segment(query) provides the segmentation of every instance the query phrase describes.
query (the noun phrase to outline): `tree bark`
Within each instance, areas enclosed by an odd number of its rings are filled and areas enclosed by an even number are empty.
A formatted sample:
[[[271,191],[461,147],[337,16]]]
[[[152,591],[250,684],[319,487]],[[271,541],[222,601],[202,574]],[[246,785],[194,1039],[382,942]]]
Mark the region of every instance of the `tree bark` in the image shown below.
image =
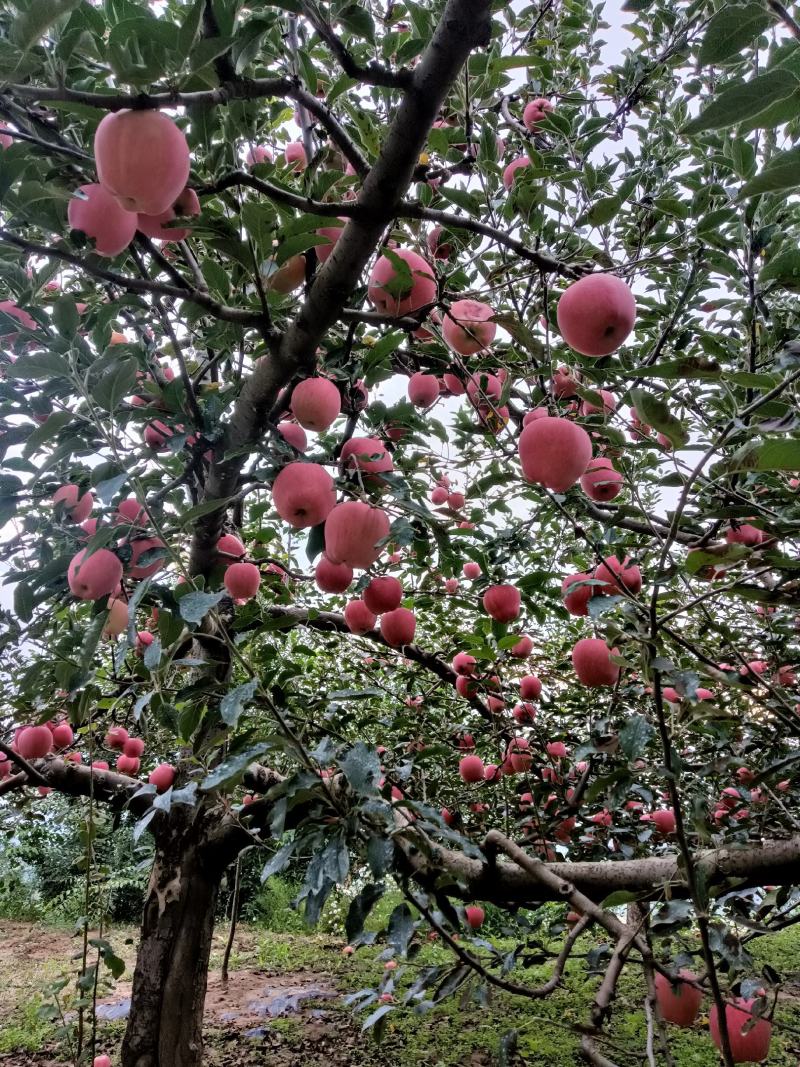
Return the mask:
[[[201,1067],[203,1050],[202,1023],[217,896],[225,865],[209,841],[209,821],[204,815],[182,807],[172,810],[156,834],[156,854],[146,898],[134,977],[130,1015],[122,1049],[121,1067]]]

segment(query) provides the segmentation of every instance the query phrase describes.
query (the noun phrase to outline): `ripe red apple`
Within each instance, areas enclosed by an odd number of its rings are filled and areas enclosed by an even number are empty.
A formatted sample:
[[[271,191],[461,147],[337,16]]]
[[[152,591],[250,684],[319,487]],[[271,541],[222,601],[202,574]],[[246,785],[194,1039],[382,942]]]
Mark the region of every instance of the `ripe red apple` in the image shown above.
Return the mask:
[[[137,216],[121,206],[119,202],[105,186],[98,184],[79,185],[77,192],[81,196],[73,196],[68,205],[68,222],[71,230],[81,231],[94,241],[94,249],[101,256],[112,258],[122,252],[132,241],[137,229]]]
[[[167,763],[162,763],[155,767],[148,777],[148,782],[154,785],[159,793],[166,792],[174,783],[177,772],[175,767]]]
[[[380,576],[371,580],[363,592],[363,599],[370,611],[377,615],[393,611],[399,607],[402,600],[403,592],[402,586],[397,578],[390,576]]]
[[[549,112],[554,111],[554,106],[550,101],[545,98],[536,98],[527,104],[523,112],[523,123],[529,132],[534,132]]]
[[[532,763],[532,755],[529,750],[529,745],[527,739],[523,737],[515,737],[509,742],[506,753],[506,760],[504,765],[509,764],[513,773],[526,773],[530,770]]]
[[[247,600],[255,596],[260,586],[261,576],[258,566],[252,563],[240,562],[229,565],[224,576],[224,585],[230,596],[235,600]]]
[[[519,685],[520,691],[520,695],[523,700],[535,700],[539,698],[542,690],[542,684],[540,679],[536,675],[532,674],[522,678]]]
[[[561,399],[569,399],[577,395],[577,386],[579,379],[569,367],[561,365],[554,371],[551,381],[551,391],[554,396]]]
[[[276,259],[269,262],[269,272],[263,275],[268,289],[282,295],[288,295],[304,283],[306,271],[306,257],[302,254],[297,254],[290,257],[278,268]]]
[[[612,275],[596,273],[587,275],[571,284],[560,298],[557,309],[558,327],[566,343],[576,351],[586,356],[599,357],[612,353],[623,343],[633,328],[636,315],[636,303],[632,291],[622,280]]]
[[[675,815],[673,809],[658,809],[651,813],[646,814],[640,817],[640,821],[652,822],[660,833],[664,835],[668,835],[675,832],[676,824]]]
[[[422,408],[430,407],[439,397],[440,392],[438,379],[434,375],[426,374],[422,372],[417,372],[410,377],[408,384],[408,398],[414,406]]]
[[[510,191],[520,171],[530,166],[531,162],[529,157],[525,154],[517,157],[505,167],[502,177],[502,181],[505,188]]]
[[[478,906],[471,905],[464,908],[467,924],[473,929],[478,929],[483,923],[485,919],[485,913],[484,909]]]
[[[119,585],[122,578],[123,570],[120,560],[113,552],[107,549],[98,549],[87,557],[87,550],[83,549],[72,558],[68,567],[68,585],[74,596],[86,600],[95,600],[113,593]]]
[[[301,427],[317,432],[324,432],[335,420],[341,412],[341,396],[339,390],[333,382],[324,377],[311,377],[303,380],[294,387],[290,403],[292,413]]]
[[[122,751],[125,743],[129,738],[128,732],[123,726],[114,726],[109,729],[105,737],[104,743],[107,748]]]
[[[475,754],[463,756],[459,763],[459,773],[462,779],[465,783],[472,784],[483,781],[485,773],[485,768],[482,759]]]
[[[277,430],[286,442],[299,452],[305,452],[308,446],[308,442],[306,434],[303,428],[298,423],[287,421],[278,422]]]
[[[442,486],[438,486],[432,491],[430,499],[433,504],[439,506],[444,504],[447,502],[449,494],[447,489]]]
[[[187,187],[182,192],[173,205],[166,210],[156,215],[138,214],[137,219],[137,228],[147,236],[165,243],[182,241],[189,237],[192,231],[190,227],[177,227],[171,225],[177,217],[194,217],[199,215],[201,210],[200,202],[196,192],[192,189]]]
[[[597,390],[602,398],[602,407],[597,405],[588,400],[583,400],[580,407],[580,415],[587,416],[597,414],[612,415],[616,409],[618,401],[616,397],[610,391],[603,389]]]
[[[174,122],[160,111],[149,109],[136,109],[109,113],[101,121],[96,130],[94,141],[95,162],[100,183],[107,188],[127,211],[157,216],[171,207],[186,187],[190,168],[190,154],[185,135]]]
[[[445,260],[450,258],[454,250],[454,245],[448,234],[447,236],[442,226],[436,225],[426,234],[426,244],[430,255],[435,259]]]
[[[347,218],[341,218],[338,225],[334,223],[328,226],[317,228],[316,235],[326,240],[315,246],[317,259],[321,263],[325,263],[332,252],[335,244],[341,235],[344,227],[347,223]]]
[[[604,640],[596,638],[585,638],[578,641],[573,648],[572,655],[572,662],[579,680],[582,684],[593,687],[611,685],[615,684],[619,675],[619,666],[611,661],[611,654],[618,654],[616,649],[611,650]]]
[[[346,563],[352,567],[366,569],[372,565],[384,551],[385,546],[377,544],[388,537],[390,530],[389,518],[385,511],[360,501],[348,501],[336,504],[325,522],[325,551],[328,558],[337,563]]]
[[[91,512],[94,501],[93,495],[90,491],[82,492],[78,485],[68,484],[60,487],[53,496],[53,503],[54,509],[60,505],[66,518],[73,523],[80,524],[87,520]]]
[[[767,535],[761,530],[756,527],[745,523],[729,529],[726,534],[726,542],[733,544],[737,543],[752,547],[762,543],[766,539]]]
[[[94,1058],[93,1063],[93,1067],[112,1067],[112,1062],[109,1056],[105,1055],[101,1055]]]
[[[459,585],[458,579],[454,578],[448,578],[445,582],[445,591],[449,594],[454,594],[458,591]]]
[[[519,590],[514,586],[507,584],[490,586],[483,595],[483,606],[487,613],[496,621],[503,623],[509,622],[519,617],[521,600]]]
[[[167,560],[166,551],[150,563],[140,564],[139,560],[146,554],[161,549],[166,549],[166,545],[161,539],[154,537],[146,537],[144,538],[136,538],[130,541],[131,557],[128,567],[128,572],[132,578],[139,580],[152,576],[166,566]]]
[[[70,724],[63,721],[54,726],[51,731],[52,735],[53,744],[56,749],[64,749],[70,746],[73,742],[74,738],[74,734]]]
[[[512,710],[512,714],[516,722],[522,725],[530,725],[534,723],[536,718],[537,712],[535,705],[527,701],[517,703]]]
[[[567,574],[561,585],[561,597],[568,612],[572,615],[582,616],[589,615],[589,602],[596,586],[580,586],[576,589],[572,588],[580,582],[587,582],[591,578],[591,574]]]
[[[467,579],[472,580],[477,579],[481,574],[481,569],[478,563],[473,561],[469,561],[463,565],[462,572]]]
[[[353,568],[344,563],[338,564],[333,563],[323,555],[317,564],[315,570],[315,578],[318,588],[323,592],[336,594],[343,593],[351,585],[353,578]]]
[[[454,657],[451,663],[453,671],[458,675],[469,676],[474,674],[477,666],[477,661],[475,657],[465,652],[459,652]]]
[[[534,643],[531,637],[523,634],[510,650],[511,657],[522,659],[526,659],[531,653],[534,647]]]
[[[227,564],[231,562],[240,560],[245,556],[246,552],[245,546],[239,538],[232,534],[224,534],[217,540],[216,551],[222,557],[221,562]]]
[[[116,764],[116,768],[119,773],[129,775],[134,775],[138,773],[140,768],[140,759],[127,756],[123,753],[117,757]]]
[[[120,502],[117,506],[117,513],[119,521],[126,524],[143,526],[147,524],[147,514],[140,502],[131,497]]]
[[[361,599],[355,599],[347,603],[344,612],[344,621],[351,633],[362,635],[370,631],[375,627],[377,620],[376,616]]]
[[[123,752],[126,756],[140,759],[144,752],[145,744],[143,739],[134,737],[129,737],[124,743],[123,748]]]
[[[693,1026],[699,1012],[703,996],[702,990],[679,980],[681,978],[696,982],[696,975],[688,969],[681,969],[678,973],[678,979],[673,983],[661,973],[655,976],[656,998],[661,1015],[665,1021],[673,1023],[681,1027],[689,1027]]]
[[[107,761],[100,760],[96,760],[91,763],[91,767],[96,770],[103,771],[109,770],[109,765]]]
[[[394,647],[399,647],[412,643],[416,628],[416,618],[412,610],[402,607],[398,607],[381,615],[380,624],[381,633],[387,643]]]
[[[726,1020],[733,1062],[738,1063],[758,1063],[768,1058],[772,1026],[769,1020],[754,1016],[750,1010],[755,1002],[751,999],[735,998],[735,1003],[726,1005]],[[716,1004],[713,1004],[709,1013],[709,1026],[712,1039],[718,1049],[722,1048],[719,1027],[719,1018]]]
[[[465,394],[465,385],[461,378],[454,373],[445,372],[442,377],[442,382],[447,392],[453,396],[460,396]]]
[[[594,571],[592,577],[605,584],[593,587],[596,593],[602,595],[609,595],[620,594],[637,595],[641,592],[642,584],[642,575],[639,567],[629,561],[627,556],[624,561],[620,561],[614,556],[609,556]]]
[[[299,142],[291,142],[286,145],[284,152],[284,157],[286,165],[291,167],[295,173],[299,173],[306,169],[307,163],[307,158],[305,149],[303,143]]]
[[[389,255],[383,255],[378,258],[370,275],[368,289],[369,298],[377,310],[383,314],[395,317],[404,316],[435,301],[437,294],[437,284],[435,275],[430,265],[416,252],[406,249],[392,250],[392,257],[397,257],[405,263],[411,272],[410,280],[404,284]]]
[[[464,357],[486,350],[494,339],[498,327],[492,320],[495,311],[487,304],[471,299],[462,299],[454,302],[443,317],[442,328],[443,338],[450,348]]]
[[[592,459],[592,447],[590,437],[583,428],[564,418],[548,416],[537,420],[524,427],[518,441],[519,454],[524,476],[527,481],[540,484],[556,492],[563,493],[578,481]]]
[[[14,747],[21,757],[27,760],[41,758],[47,755],[53,750],[54,739],[50,729],[45,725],[39,726],[29,726],[22,729],[16,738]]]
[[[340,455],[340,463],[343,470],[358,470],[365,476],[365,482],[380,482],[379,478],[368,479],[369,475],[379,475],[393,470],[393,462],[392,455],[381,440],[377,438],[354,438],[349,439],[343,446]]]
[[[326,519],[336,504],[336,492],[334,482],[329,473],[320,464],[297,461],[289,464],[280,471],[272,486],[273,503],[279,516],[296,529],[316,526]]]
[[[580,479],[581,488],[591,500],[602,502],[610,501],[616,498],[622,490],[624,481],[622,473],[615,469],[611,460],[604,457],[598,457],[591,460],[586,470]]]

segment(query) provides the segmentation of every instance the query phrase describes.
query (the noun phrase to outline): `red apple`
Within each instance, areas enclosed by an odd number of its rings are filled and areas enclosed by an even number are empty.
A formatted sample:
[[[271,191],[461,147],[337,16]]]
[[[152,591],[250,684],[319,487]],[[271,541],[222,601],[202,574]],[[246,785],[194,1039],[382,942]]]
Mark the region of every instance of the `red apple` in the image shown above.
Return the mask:
[[[383,255],[378,258],[370,275],[368,290],[369,299],[380,313],[393,317],[404,316],[434,302],[437,295],[437,284],[433,269],[419,254],[407,249],[391,250],[391,255]],[[396,269],[393,261],[396,257],[403,261],[410,272],[406,280]]]
[[[301,427],[317,432],[324,432],[335,421],[341,410],[341,396],[339,390],[333,382],[324,377],[311,377],[303,380],[294,387],[290,403],[292,413]]]
[[[403,607],[400,607],[381,615],[380,626],[381,633],[387,643],[394,647],[399,647],[412,643],[416,628],[416,617],[411,610]]]
[[[71,592],[80,599],[95,600],[113,593],[117,588],[122,578],[123,570],[120,560],[113,552],[107,549],[98,549],[87,557],[87,550],[83,549],[72,558],[68,567],[68,582]]]
[[[540,484],[556,492],[563,493],[578,481],[592,459],[592,447],[590,438],[583,428],[566,419],[548,416],[537,420],[524,427],[518,441],[519,454],[524,476],[527,481]]]
[[[332,562],[323,555],[316,566],[315,573],[316,584],[321,591],[328,593],[343,593],[351,585],[353,578],[353,568],[346,564],[336,564]]]
[[[345,607],[344,616],[345,623],[352,634],[362,635],[370,631],[375,627],[377,620],[376,616],[361,599],[356,599],[349,602]]]
[[[557,309],[557,318],[559,329],[566,343],[576,351],[586,356],[599,357],[612,353],[623,343],[633,328],[636,315],[636,303],[632,291],[622,280],[612,275],[596,273],[587,275],[571,284],[560,298]]]
[[[329,473],[320,464],[297,461],[289,464],[280,471],[272,486],[273,503],[279,516],[296,529],[312,527],[324,522],[336,504],[336,494],[334,482]]]
[[[230,596],[235,600],[247,600],[255,596],[260,586],[261,576],[258,566],[252,563],[240,562],[229,565],[225,573],[224,584]]]
[[[599,457],[591,460],[586,470],[580,479],[581,488],[591,500],[602,502],[610,501],[616,498],[622,490],[624,480],[622,474],[614,468],[613,464],[608,458]]]
[[[726,1020],[732,1056],[734,1063],[757,1063],[768,1058],[772,1026],[769,1020],[754,1016],[750,1010],[756,1001],[750,999],[736,998],[735,1003],[726,1005]],[[709,1026],[712,1039],[718,1050],[722,1047],[719,1026],[718,1010],[715,1003],[709,1012]]]
[[[393,611],[399,607],[402,600],[403,592],[402,586],[397,578],[390,576],[381,576],[372,579],[366,587],[362,595],[363,599],[370,611],[377,615]]]
[[[23,759],[30,760],[44,757],[52,751],[54,740],[53,735],[46,725],[39,726],[29,726],[22,729],[16,738],[15,745],[16,750]]]
[[[542,684],[539,678],[535,674],[524,676],[520,681],[520,695],[523,700],[535,700],[539,698],[542,690]]]
[[[177,773],[176,768],[169,764],[165,763],[157,765],[150,774],[148,778],[149,783],[155,785],[157,792],[162,793],[167,791],[173,784]]]
[[[640,568],[634,564],[630,563],[628,557],[622,563],[614,555],[606,558],[602,564],[597,567],[593,573],[593,578],[605,584],[593,587],[596,593],[602,595],[626,594],[634,596],[641,592],[642,584],[642,578]]]
[[[438,379],[434,375],[426,374],[422,372],[417,372],[410,377],[408,385],[408,398],[414,406],[422,408],[430,407],[439,397],[440,391]]]
[[[125,210],[156,216],[171,207],[186,187],[190,166],[189,148],[184,134],[171,118],[153,108],[109,112],[98,125],[94,140],[94,155],[100,183],[113,194]]]
[[[484,780],[485,770],[483,762],[477,755],[469,755],[462,757],[459,763],[459,773],[463,781],[469,784],[473,784]]]
[[[336,504],[325,522],[325,551],[329,559],[337,563],[346,563],[352,567],[365,569],[371,566],[383,552],[385,546],[377,543],[386,540],[390,531],[389,518],[385,511],[360,501],[348,501]]]
[[[444,316],[442,323],[442,332],[445,342],[456,352],[463,356],[471,355],[486,350],[494,339],[497,328],[496,323],[492,321],[494,310],[487,304],[471,299],[462,299],[454,302]]]
[[[519,590],[514,586],[508,584],[489,586],[483,597],[483,606],[487,613],[496,621],[504,623],[512,621],[519,616],[521,599]]]
[[[596,638],[585,638],[578,641],[573,648],[572,655],[572,662],[579,680],[582,684],[593,687],[614,685],[619,677],[619,666],[611,661],[611,654],[618,654],[616,649],[611,650],[603,640]]]

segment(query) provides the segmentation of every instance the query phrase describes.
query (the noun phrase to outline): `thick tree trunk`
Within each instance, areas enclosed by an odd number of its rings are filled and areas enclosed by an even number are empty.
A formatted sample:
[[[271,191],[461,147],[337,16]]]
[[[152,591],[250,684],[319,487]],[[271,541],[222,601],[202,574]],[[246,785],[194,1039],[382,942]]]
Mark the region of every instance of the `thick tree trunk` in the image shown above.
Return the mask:
[[[156,837],[156,855],[147,892],[135,971],[130,1016],[122,1048],[121,1067],[200,1067],[202,1060],[202,1023],[217,894],[226,864],[210,845],[206,830],[209,822],[196,812],[192,823],[190,809],[173,809]]]

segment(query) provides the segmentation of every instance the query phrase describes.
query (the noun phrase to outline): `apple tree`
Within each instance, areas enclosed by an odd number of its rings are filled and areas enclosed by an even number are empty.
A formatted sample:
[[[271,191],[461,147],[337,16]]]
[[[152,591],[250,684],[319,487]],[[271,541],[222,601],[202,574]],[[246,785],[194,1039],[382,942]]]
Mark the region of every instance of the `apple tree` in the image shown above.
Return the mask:
[[[746,942],[797,921],[800,844],[798,802],[798,305],[797,122],[800,115],[800,26],[778,1],[628,0],[625,25],[612,32],[591,0],[279,3],[19,0],[5,6],[0,44],[0,276],[0,508],[3,576],[13,601],[2,613],[1,812],[9,827],[58,791],[153,836],[155,855],[144,911],[122,1067],[197,1067],[216,896],[224,873],[246,848],[264,851],[264,879],[307,856],[302,905],[313,922],[333,889],[355,871],[369,878],[346,918],[349,947],[366,942],[363,920],[392,878],[406,895],[385,936],[399,958],[414,953],[431,930],[454,950],[452,969],[423,972],[408,1002],[491,985],[530,999],[549,995],[584,934],[608,946],[589,1017],[577,1025],[586,1062],[608,1066],[614,992],[626,966],[645,976],[650,1062],[670,1063],[668,1023],[691,1024],[705,995],[724,1064],[765,1057],[781,975],[755,969]],[[518,976],[529,910],[551,900],[564,904],[563,944],[540,988]],[[521,949],[504,954],[479,934],[487,902],[505,911]],[[400,1007],[390,973],[363,1003],[376,1027]]]

